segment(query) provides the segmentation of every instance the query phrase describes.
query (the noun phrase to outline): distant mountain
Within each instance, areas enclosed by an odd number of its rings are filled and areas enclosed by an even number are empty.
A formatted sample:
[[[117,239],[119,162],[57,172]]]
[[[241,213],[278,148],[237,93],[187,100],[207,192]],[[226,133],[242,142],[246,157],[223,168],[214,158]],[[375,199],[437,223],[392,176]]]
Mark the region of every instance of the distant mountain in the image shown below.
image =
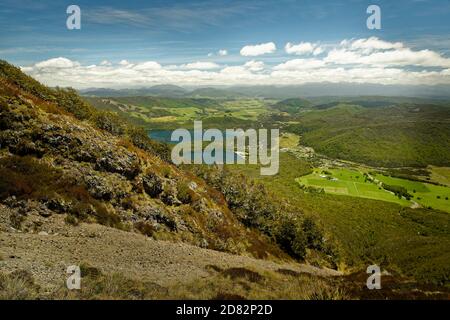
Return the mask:
[[[178,86],[172,85],[157,85],[149,88],[127,89],[114,89],[96,88],[81,90],[80,89],[80,93],[85,96],[104,97],[114,97],[137,96],[151,96],[174,97],[180,97],[186,94],[188,92],[183,88]]]
[[[189,97],[198,98],[239,98],[245,97],[248,95],[242,93],[236,92],[232,92],[234,91],[227,89],[208,88],[210,87],[206,88],[201,88],[193,90],[193,91],[188,94]]]
[[[147,88],[119,89],[94,88],[79,90],[80,94],[84,96],[105,97],[146,96],[157,96],[171,98],[185,97],[202,98],[225,98],[229,99],[238,98],[264,98],[281,100],[302,97],[332,97],[336,98],[364,96],[407,97],[417,97],[431,99],[450,99],[450,85],[420,86],[394,85],[364,84],[348,83],[336,83],[324,82],[322,83],[313,83],[301,85],[296,85],[280,86],[268,85],[221,87],[205,87],[186,89],[179,86],[167,84],[163,85],[157,85]],[[337,100],[335,99],[322,103],[329,103]]]
[[[283,86],[236,86],[228,88],[228,90],[248,96],[253,97],[280,99],[284,99],[300,97],[319,97],[332,96],[336,97],[365,96],[393,96],[410,97],[439,98],[446,99],[450,98],[450,85],[444,85],[427,86],[397,85],[362,84],[352,83],[334,83],[325,82],[321,83],[313,83],[301,85]]]

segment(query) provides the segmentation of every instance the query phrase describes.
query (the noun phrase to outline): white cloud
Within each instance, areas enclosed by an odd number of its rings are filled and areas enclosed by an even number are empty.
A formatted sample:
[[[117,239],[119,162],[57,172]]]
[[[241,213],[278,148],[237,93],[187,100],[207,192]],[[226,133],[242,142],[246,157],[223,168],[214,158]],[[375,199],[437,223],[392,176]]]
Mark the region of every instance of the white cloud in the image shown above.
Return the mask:
[[[286,71],[295,70],[299,70],[314,69],[323,67],[327,64],[323,60],[313,59],[294,59],[286,62],[273,67],[273,70],[288,70]]]
[[[380,66],[388,67],[395,66],[410,66],[433,67],[439,67],[446,68],[450,67],[450,59],[443,57],[438,53],[427,49],[418,51],[414,51],[409,48],[404,47],[403,43],[391,43],[379,40],[376,38],[361,39],[344,43],[344,48],[336,48],[330,51],[325,59],[325,62],[339,64],[358,64]]]
[[[61,57],[57,57],[59,58],[55,58],[40,62],[35,65],[38,68],[46,69],[53,68],[57,69],[72,68],[80,65],[78,64],[80,63]]]
[[[222,65],[207,61],[198,61],[177,65],[162,65],[156,61],[146,61],[132,64],[125,59],[118,64],[111,64],[106,60],[97,65],[83,65],[76,61],[61,57],[39,62],[35,64],[21,67],[23,71],[50,86],[72,86],[76,88],[99,87],[121,88],[119,87],[138,87],[169,83],[181,85],[224,85],[247,84],[300,84],[312,82],[346,82],[380,84],[413,84],[426,85],[441,84],[450,85],[450,59],[432,50],[414,50],[401,43],[384,41],[376,38],[346,40],[334,46],[327,44],[326,46],[312,45],[314,49],[310,51],[308,58],[291,59],[274,65],[260,58],[240,64]],[[259,54],[273,49],[262,44],[245,49],[244,54]],[[326,54],[322,54],[324,48],[328,48]]]
[[[228,55],[228,51],[225,49],[221,49],[219,50],[215,53],[211,52],[207,54],[208,57],[212,57],[216,55],[219,56],[226,56]]]
[[[134,70],[143,71],[150,71],[157,70],[162,68],[160,64],[154,61],[148,61],[141,63],[135,65],[137,66],[134,66]]]
[[[321,47],[316,47],[313,52],[314,57],[315,56],[319,55],[324,52],[323,48]]]
[[[256,72],[261,71],[263,70],[265,66],[264,62],[260,61],[251,60],[251,61],[246,62],[244,65],[244,67],[251,71]]]
[[[289,42],[285,45],[285,49],[286,53],[291,54],[301,55],[308,54],[312,53],[314,50],[314,45],[309,42],[302,42],[296,45]]]
[[[204,62],[198,61],[196,62],[190,63],[181,65],[180,68],[183,69],[187,69],[194,70],[194,69],[201,70],[205,70],[221,68],[219,67],[221,66],[213,62]]]
[[[374,50],[382,50],[395,49],[399,49],[403,48],[403,44],[400,42],[396,42],[394,43],[381,40],[376,37],[371,37],[367,39],[359,39],[352,42],[351,43],[351,49]]]
[[[247,45],[243,47],[240,51],[241,56],[257,56],[275,52],[276,48],[276,45],[272,42],[267,42],[269,43],[265,43],[256,45]]]
[[[289,42],[285,45],[285,52],[289,54],[302,55],[308,55],[312,54],[315,56],[320,55],[324,50],[320,45],[316,43],[306,42],[301,42],[298,44],[293,44]]]
[[[112,65],[111,62],[107,61],[109,60],[104,60],[99,64],[102,66],[111,66]]]

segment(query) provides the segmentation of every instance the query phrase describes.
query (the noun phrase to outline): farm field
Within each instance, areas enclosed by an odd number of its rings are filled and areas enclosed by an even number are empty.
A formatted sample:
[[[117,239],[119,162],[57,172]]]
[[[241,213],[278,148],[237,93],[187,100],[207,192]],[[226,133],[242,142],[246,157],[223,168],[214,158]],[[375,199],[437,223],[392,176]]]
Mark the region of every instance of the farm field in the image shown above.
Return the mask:
[[[404,187],[409,191],[407,192],[413,196],[413,200],[419,203],[423,206],[441,210],[443,211],[450,212],[450,188],[448,187],[431,184],[424,183],[416,181],[411,181],[403,179],[376,174],[375,178],[384,183],[391,185],[399,185]]]
[[[395,195],[381,188],[376,184],[365,179],[365,176],[360,171],[349,169],[315,169],[313,173],[296,179],[299,184],[308,187],[322,188],[327,193],[328,193],[373,199],[397,203],[406,206],[413,204],[411,202],[405,199],[400,199]]]
[[[445,211],[450,212],[450,188],[441,186],[403,179],[391,177],[380,174],[372,175],[375,179],[386,184],[391,185],[404,187],[412,197],[411,201],[404,198],[400,198],[392,193],[379,187],[377,184],[365,178],[364,173],[355,169],[315,169],[313,173],[296,179],[299,184],[308,187],[322,188],[326,193],[340,195],[344,195],[385,201],[397,203],[404,206],[411,206],[414,201],[425,207],[429,207]]]

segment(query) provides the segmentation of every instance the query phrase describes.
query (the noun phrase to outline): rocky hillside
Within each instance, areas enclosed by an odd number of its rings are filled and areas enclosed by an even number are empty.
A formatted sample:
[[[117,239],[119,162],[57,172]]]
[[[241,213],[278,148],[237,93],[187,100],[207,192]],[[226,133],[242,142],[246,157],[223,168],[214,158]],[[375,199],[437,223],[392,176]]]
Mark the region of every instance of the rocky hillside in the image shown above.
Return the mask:
[[[10,228],[24,232],[37,233],[45,229],[46,220],[53,215],[64,215],[67,224],[76,225],[82,222],[94,222],[132,232],[138,232],[156,239],[179,240],[205,248],[236,253],[245,253],[259,257],[288,257],[266,237],[255,231],[248,230],[230,211],[222,194],[210,187],[202,180],[171,165],[167,160],[168,149],[148,139],[144,132],[130,126],[112,113],[97,111],[80,99],[72,89],[47,88],[5,62],[0,62],[0,69],[0,201],[14,212],[9,219]]]

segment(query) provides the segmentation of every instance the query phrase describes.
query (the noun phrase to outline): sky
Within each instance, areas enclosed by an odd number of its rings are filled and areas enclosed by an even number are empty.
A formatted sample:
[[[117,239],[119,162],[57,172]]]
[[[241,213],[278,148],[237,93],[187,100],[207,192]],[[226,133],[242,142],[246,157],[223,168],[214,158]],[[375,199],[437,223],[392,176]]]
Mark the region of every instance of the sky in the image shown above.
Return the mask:
[[[119,88],[148,86],[156,84],[198,85],[297,84],[323,82],[352,82],[359,83],[417,85],[450,84],[450,0],[407,0],[385,1],[346,0],[300,1],[289,0],[203,1],[131,1],[64,1],[2,0],[0,4],[0,58],[19,66],[27,73],[48,85],[71,86],[79,89],[97,87]],[[69,16],[66,12],[68,5],[78,5],[81,11],[81,30],[69,30],[65,24]],[[367,29],[366,20],[370,15],[365,11],[373,3],[381,8],[381,30]]]

